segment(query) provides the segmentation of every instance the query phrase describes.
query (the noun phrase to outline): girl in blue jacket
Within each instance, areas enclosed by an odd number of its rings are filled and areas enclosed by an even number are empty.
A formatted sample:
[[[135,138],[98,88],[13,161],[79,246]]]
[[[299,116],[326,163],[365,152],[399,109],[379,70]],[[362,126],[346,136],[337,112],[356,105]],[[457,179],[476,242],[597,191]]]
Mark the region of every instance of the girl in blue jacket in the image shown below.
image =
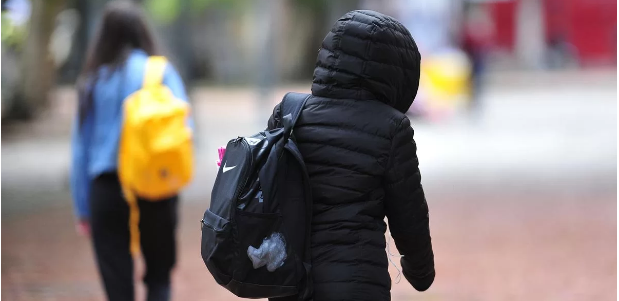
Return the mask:
[[[147,58],[158,53],[151,31],[140,8],[128,1],[113,1],[106,6],[98,32],[92,43],[78,84],[79,104],[72,136],[71,185],[79,229],[91,236],[100,273],[109,300],[134,300],[133,261],[130,251],[129,208],[122,194],[117,174],[118,150],[123,119],[122,105],[125,98],[141,88]],[[146,266],[144,281],[148,289],[148,300],[168,300],[170,296],[170,274],[176,260],[175,230],[177,222],[177,210],[178,196],[158,202],[138,201],[140,212],[140,243]],[[181,77],[169,64],[163,76],[163,84],[169,87],[176,98],[188,100]]]

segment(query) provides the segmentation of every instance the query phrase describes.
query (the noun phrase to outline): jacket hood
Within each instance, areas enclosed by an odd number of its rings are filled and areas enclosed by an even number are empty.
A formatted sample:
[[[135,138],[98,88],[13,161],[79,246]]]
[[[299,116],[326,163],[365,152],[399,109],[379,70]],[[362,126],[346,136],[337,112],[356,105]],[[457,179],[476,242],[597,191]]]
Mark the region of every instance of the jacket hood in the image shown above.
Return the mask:
[[[389,16],[374,11],[364,10],[355,10],[347,13],[338,20],[324,39],[318,55],[313,77],[312,94],[321,97],[342,99],[377,100],[389,105],[402,112],[406,112],[412,104],[418,90],[420,71],[420,55],[417,47],[410,33],[400,22]]]

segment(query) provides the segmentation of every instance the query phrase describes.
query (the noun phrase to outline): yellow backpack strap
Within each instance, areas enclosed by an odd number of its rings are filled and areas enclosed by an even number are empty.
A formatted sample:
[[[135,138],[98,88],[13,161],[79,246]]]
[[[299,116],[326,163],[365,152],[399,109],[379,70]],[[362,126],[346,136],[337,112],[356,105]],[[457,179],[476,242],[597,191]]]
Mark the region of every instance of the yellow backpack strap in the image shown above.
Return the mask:
[[[158,85],[162,83],[165,70],[167,63],[167,59],[162,56],[152,56],[147,59],[146,65],[143,83],[143,87],[154,86]]]
[[[139,225],[140,213],[138,204],[137,199],[134,193],[127,187],[123,187],[123,193],[127,202],[128,202],[130,216],[129,214],[130,245],[130,253],[134,256],[138,256],[140,252],[140,236]]]

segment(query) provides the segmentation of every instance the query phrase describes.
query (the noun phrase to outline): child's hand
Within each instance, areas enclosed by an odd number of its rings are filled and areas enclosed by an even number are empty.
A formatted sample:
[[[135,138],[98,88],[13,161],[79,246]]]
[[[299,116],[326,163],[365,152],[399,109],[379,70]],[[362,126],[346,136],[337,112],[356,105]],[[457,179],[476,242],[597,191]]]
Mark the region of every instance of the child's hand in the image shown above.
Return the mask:
[[[85,219],[80,219],[76,224],[76,229],[77,233],[83,236],[88,237],[89,237],[91,233],[90,224],[89,220]]]

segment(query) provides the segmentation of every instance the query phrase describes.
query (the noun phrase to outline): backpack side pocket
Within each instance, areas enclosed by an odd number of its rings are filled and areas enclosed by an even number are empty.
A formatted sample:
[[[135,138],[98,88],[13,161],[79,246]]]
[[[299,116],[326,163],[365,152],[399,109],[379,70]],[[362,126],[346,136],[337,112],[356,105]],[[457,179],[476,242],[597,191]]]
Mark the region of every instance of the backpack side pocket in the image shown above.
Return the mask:
[[[231,226],[229,221],[213,213],[207,209],[201,222],[202,231],[201,252],[202,257],[207,267],[214,277],[217,283],[224,286],[231,282],[234,259],[234,252],[230,252],[234,249],[234,243],[231,231]]]

